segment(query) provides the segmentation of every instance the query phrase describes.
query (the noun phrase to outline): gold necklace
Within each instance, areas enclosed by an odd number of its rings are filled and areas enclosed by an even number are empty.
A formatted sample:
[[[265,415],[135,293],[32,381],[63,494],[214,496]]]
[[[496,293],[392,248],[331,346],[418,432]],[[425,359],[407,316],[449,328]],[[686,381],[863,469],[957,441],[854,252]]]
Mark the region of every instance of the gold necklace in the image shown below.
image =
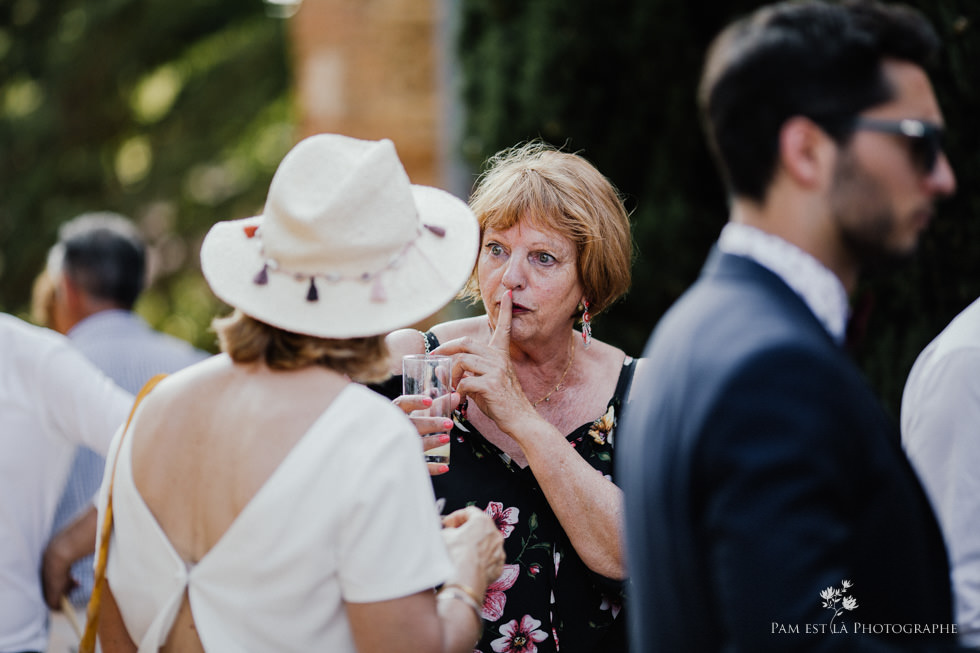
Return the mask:
[[[532,407],[536,408],[540,403],[549,401],[551,396],[561,387],[573,363],[575,351],[575,343],[573,338],[572,342],[571,351],[567,365],[560,379],[553,389],[540,399],[532,403]]]

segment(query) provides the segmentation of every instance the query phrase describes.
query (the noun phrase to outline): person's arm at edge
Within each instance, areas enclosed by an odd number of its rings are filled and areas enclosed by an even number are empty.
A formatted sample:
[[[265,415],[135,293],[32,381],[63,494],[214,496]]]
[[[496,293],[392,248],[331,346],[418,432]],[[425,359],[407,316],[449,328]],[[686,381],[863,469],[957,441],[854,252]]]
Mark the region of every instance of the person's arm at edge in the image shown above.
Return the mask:
[[[39,377],[38,392],[45,402],[44,408],[55,429],[67,441],[88,447],[101,456],[105,456],[111,441],[119,426],[124,423],[135,398],[117,385],[65,340],[62,346],[53,349],[39,366],[44,372]]]
[[[60,609],[60,599],[72,588],[71,567],[76,560],[94,553],[97,527],[97,511],[95,505],[90,505],[80,516],[53,537],[44,551],[41,570],[45,602],[50,608],[56,610]]]
[[[923,377],[921,370],[912,396],[904,396],[901,415],[903,446],[929,496],[945,535],[957,608],[957,619],[961,641],[973,647],[980,647],[980,593],[974,580],[980,570],[980,540],[975,536],[977,520],[980,516],[980,494],[970,489],[980,467],[980,434],[976,431],[980,415],[980,375],[976,374],[980,361],[980,346],[949,351],[939,359],[934,359]],[[906,395],[913,389],[907,386]]]

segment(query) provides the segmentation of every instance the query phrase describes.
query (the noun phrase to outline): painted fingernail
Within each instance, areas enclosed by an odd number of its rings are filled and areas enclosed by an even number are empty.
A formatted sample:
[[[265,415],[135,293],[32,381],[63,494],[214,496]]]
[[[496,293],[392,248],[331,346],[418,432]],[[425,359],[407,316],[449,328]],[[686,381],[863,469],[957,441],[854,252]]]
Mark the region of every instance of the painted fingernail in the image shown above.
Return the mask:
[[[508,295],[511,300],[513,297],[513,290],[511,289],[509,290],[508,291]]]
[[[423,405],[428,407],[432,405],[433,401],[433,399],[428,397],[426,397],[422,399],[422,401]]]
[[[449,442],[450,440],[450,435],[448,434],[443,434],[439,436],[439,442],[444,444]]]
[[[452,421],[447,419],[443,423],[443,428],[447,429],[451,429],[453,427],[453,423]]]
[[[449,471],[449,466],[447,465],[440,465],[436,470],[440,473],[444,473]]]

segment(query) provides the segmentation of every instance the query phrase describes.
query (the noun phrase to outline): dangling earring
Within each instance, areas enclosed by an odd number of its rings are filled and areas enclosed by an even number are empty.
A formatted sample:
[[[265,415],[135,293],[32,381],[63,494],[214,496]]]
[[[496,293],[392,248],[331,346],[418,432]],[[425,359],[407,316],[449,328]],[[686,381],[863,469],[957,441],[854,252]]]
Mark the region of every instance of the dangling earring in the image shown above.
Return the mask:
[[[582,300],[584,305],[582,319],[582,336],[585,349],[589,348],[592,339],[591,316],[588,310],[589,308],[589,302],[586,300]]]

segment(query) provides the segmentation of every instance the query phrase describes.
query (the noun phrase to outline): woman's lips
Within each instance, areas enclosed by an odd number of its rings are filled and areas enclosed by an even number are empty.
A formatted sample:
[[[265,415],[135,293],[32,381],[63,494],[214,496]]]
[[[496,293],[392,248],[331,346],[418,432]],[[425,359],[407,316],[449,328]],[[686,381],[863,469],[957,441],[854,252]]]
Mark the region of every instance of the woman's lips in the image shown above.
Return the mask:
[[[528,312],[530,309],[520,304],[514,303],[512,306],[512,314],[516,314],[521,313]]]

